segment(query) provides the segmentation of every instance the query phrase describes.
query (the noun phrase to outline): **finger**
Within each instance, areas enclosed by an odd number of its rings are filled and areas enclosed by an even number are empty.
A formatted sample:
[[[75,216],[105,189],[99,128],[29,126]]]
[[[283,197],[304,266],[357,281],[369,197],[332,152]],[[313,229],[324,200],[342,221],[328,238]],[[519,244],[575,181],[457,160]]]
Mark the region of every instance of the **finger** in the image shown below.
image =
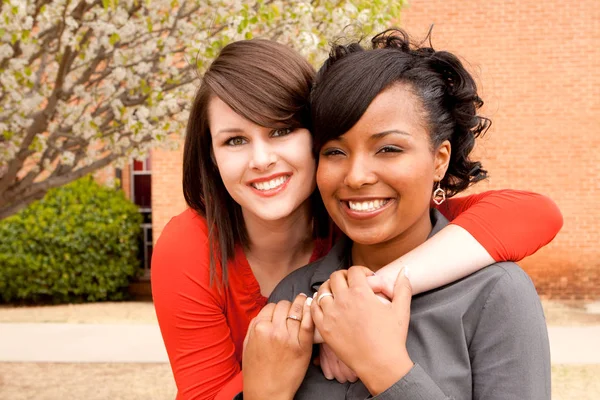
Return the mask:
[[[289,312],[291,305],[290,301],[284,300],[280,300],[276,305],[273,315],[272,321],[274,329],[277,330],[283,329],[283,330],[287,331],[286,322],[286,318]]]
[[[313,338],[313,343],[315,344],[319,344],[324,342],[324,340],[319,330],[315,327]],[[312,314],[311,315],[312,317]]]
[[[373,291],[375,293],[383,293],[387,286],[384,277],[380,276],[381,275],[373,274],[375,275],[367,276],[367,282],[370,287]],[[392,288],[392,293],[393,291],[393,286]],[[390,295],[392,294],[391,292]]]
[[[253,330],[255,325],[259,322],[262,321],[272,321],[273,315],[276,305],[275,303],[270,303],[266,305],[265,306],[257,315],[256,317],[251,320],[249,327],[249,331]]]
[[[329,284],[331,291],[335,296],[336,294],[340,295],[344,291],[348,289],[347,275],[348,271],[346,270],[339,270],[330,275]]]
[[[315,327],[311,314],[311,304],[313,300],[312,298],[308,298],[304,295],[304,302],[302,306],[302,319],[299,324],[299,330],[298,337],[301,348],[312,349],[314,331]]]
[[[412,296],[412,288],[408,277],[409,273],[408,269],[406,266],[398,275],[394,287],[394,295],[392,301],[392,308],[394,309],[398,316],[404,319],[408,322],[410,318],[410,307]]]
[[[303,318],[303,313],[304,305],[306,301],[307,297],[304,293],[300,293],[294,300],[289,309],[288,314],[286,317],[286,326],[289,333],[291,337],[298,337],[298,333],[300,329],[301,322]]]
[[[397,274],[395,274],[383,271],[379,271],[371,277],[368,277],[367,280],[373,291],[377,293],[381,293],[390,299],[393,299],[393,294],[395,282],[397,278]]]
[[[330,360],[331,371],[335,380],[336,380],[340,383],[346,383],[347,381],[345,375],[341,372],[339,363],[336,356],[332,360]]]
[[[323,313],[322,309],[318,306],[316,299],[318,295],[318,292],[315,292],[312,299],[313,299],[311,304],[310,307],[312,320],[314,321],[316,331],[317,330],[319,330],[319,332],[322,332],[323,322]]]
[[[328,280],[322,284],[317,293],[316,300],[317,305],[325,312],[328,307],[332,306],[334,301],[334,297],[330,285],[330,281]]]
[[[366,271],[368,271],[372,276],[372,271],[368,270],[368,268],[360,266],[352,266],[348,271],[348,283],[349,287],[366,289],[371,290],[367,282],[367,278]]]
[[[356,382],[358,378],[356,374],[344,363],[340,360],[339,359],[337,360],[339,367],[340,373],[344,378],[346,380],[350,382]]]
[[[381,303],[386,304],[391,304],[391,300],[386,297],[386,296],[381,293],[377,293],[376,296]]]
[[[323,374],[326,378],[326,379],[331,380],[334,378],[330,365],[329,360],[324,350],[324,346],[322,344],[320,347],[321,354],[320,352],[320,361],[321,367]]]

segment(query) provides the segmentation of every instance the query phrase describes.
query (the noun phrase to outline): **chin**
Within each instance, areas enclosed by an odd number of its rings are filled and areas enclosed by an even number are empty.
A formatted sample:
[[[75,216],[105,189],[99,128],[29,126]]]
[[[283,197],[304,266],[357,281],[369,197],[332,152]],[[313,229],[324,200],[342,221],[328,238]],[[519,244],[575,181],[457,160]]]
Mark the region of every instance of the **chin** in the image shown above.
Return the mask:
[[[268,209],[257,210],[256,214],[261,220],[268,221],[277,221],[289,217],[296,209],[292,207],[272,207]]]
[[[354,242],[363,245],[373,245],[385,242],[387,239],[387,235],[383,234],[380,230],[353,230],[351,229],[344,233]]]

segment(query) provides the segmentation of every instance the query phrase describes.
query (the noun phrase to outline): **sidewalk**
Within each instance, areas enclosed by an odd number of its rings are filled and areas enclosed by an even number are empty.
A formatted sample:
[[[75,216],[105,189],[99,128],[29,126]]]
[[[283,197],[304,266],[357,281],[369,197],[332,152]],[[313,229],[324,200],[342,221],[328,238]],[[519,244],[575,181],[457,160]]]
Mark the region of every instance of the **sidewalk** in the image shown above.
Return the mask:
[[[83,362],[87,363],[102,362],[125,363],[160,363],[168,361],[158,326],[154,324],[80,324],[58,323],[0,323],[0,362],[57,362],[74,363]],[[551,348],[552,364],[600,364],[600,325],[574,327],[552,326],[548,328]]]

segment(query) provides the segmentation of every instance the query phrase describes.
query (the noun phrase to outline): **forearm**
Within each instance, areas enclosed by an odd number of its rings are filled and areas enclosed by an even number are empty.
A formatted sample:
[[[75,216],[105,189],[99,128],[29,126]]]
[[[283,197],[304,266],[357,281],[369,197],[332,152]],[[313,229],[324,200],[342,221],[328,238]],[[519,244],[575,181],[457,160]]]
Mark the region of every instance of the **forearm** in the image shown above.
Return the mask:
[[[379,270],[376,274],[383,277],[385,281],[393,284],[397,275],[403,268],[408,267],[410,271],[410,280],[414,294],[421,293],[447,284],[462,278],[494,262],[494,260],[482,245],[467,231],[459,226],[450,224],[418,247]]]

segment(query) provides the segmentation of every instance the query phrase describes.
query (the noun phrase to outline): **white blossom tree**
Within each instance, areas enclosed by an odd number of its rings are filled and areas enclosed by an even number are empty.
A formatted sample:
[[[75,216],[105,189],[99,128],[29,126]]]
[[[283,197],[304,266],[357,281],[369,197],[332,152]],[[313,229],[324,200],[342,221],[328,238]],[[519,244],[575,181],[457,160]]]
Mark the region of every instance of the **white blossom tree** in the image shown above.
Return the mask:
[[[116,161],[143,154],[155,143],[168,143],[170,134],[183,132],[198,77],[222,47],[231,41],[256,37],[271,38],[291,45],[315,62],[322,58],[330,39],[340,35],[347,26],[359,26],[368,34],[398,16],[402,1],[295,0],[0,0],[0,220],[15,213],[53,188],[67,183]]]

